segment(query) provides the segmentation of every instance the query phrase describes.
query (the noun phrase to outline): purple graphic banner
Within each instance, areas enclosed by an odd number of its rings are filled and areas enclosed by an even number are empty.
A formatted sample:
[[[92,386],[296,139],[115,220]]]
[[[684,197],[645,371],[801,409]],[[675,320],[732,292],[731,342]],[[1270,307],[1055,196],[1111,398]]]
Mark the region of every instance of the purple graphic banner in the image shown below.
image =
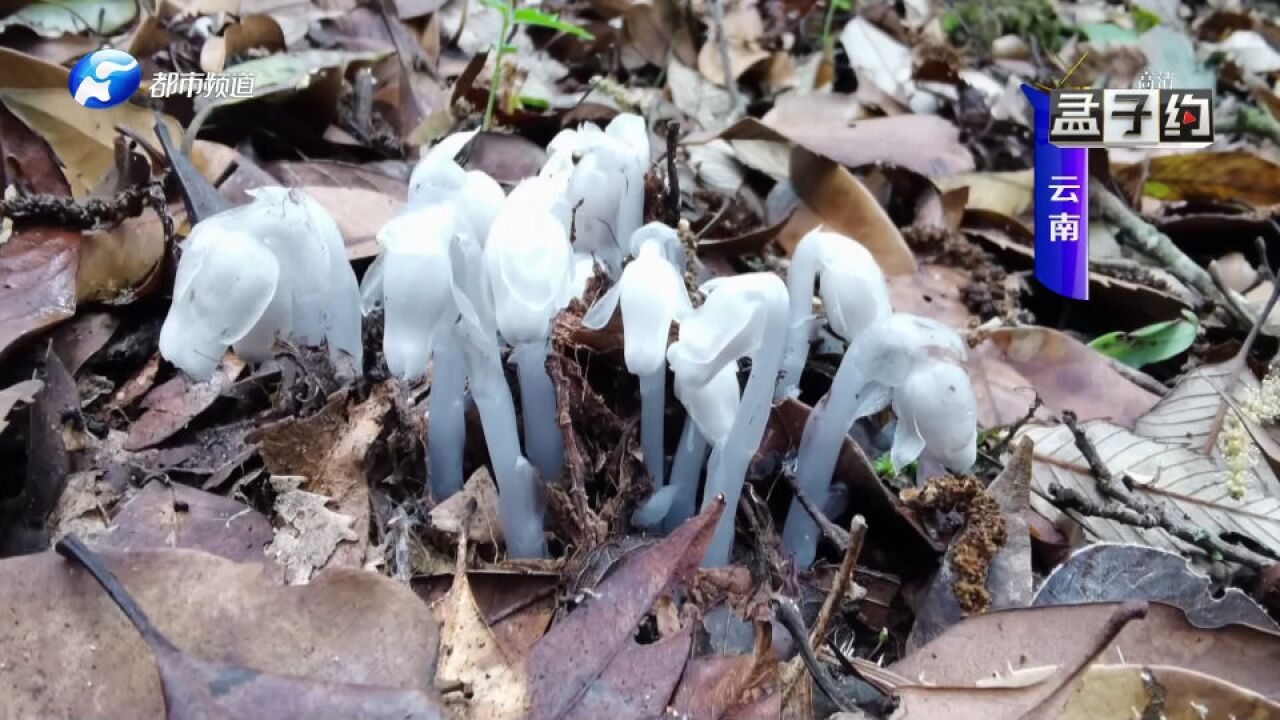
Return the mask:
[[[1088,150],[1084,148],[1061,148],[1050,143],[1051,107],[1050,95],[1029,85],[1023,85],[1022,89],[1034,109],[1035,129],[1034,171],[1035,177],[1034,206],[1035,221],[1034,236],[1036,278],[1051,291],[1067,297],[1084,300],[1088,298]]]

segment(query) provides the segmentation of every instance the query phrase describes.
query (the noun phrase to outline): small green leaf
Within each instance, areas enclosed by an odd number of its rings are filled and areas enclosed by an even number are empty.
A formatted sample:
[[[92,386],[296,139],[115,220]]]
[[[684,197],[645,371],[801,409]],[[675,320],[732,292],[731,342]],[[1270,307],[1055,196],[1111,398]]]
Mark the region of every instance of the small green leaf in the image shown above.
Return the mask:
[[[514,23],[548,28],[568,33],[586,40],[593,40],[594,36],[584,29],[570,23],[561,20],[559,16],[543,13],[535,8],[526,7],[515,10]]]
[[[1107,356],[1135,368],[1169,359],[1187,350],[1196,339],[1199,326],[1195,315],[1185,311],[1182,318],[1154,324],[1129,333],[1115,332],[1100,336],[1089,343],[1090,347]]]
[[[830,0],[835,8],[842,11],[849,11],[851,7],[849,0]]]
[[[1145,195],[1158,199],[1170,197],[1173,193],[1173,189],[1168,185],[1159,181],[1146,181],[1143,186],[1143,191]]]
[[[1140,34],[1157,27],[1160,23],[1160,17],[1154,13],[1144,8],[1136,7],[1131,10],[1131,16],[1134,20],[1136,32]]]
[[[944,32],[949,35],[954,33],[959,30],[961,26],[958,14],[952,11],[946,11],[941,18],[941,27]]]
[[[525,96],[520,96],[518,99],[521,106],[526,108],[538,110],[546,110],[550,108],[550,104],[548,100],[540,98]]]
[[[480,0],[486,5],[508,16],[512,12],[512,8],[510,4],[501,0]]]

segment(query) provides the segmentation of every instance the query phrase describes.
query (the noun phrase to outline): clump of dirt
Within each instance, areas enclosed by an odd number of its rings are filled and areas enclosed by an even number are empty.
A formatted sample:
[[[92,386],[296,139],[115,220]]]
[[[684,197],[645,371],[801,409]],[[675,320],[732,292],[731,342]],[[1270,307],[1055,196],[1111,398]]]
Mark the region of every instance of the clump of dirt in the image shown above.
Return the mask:
[[[987,574],[993,559],[1007,539],[1006,525],[996,500],[986,494],[981,483],[973,476],[946,476],[930,480],[922,490],[908,490],[903,493],[903,500],[908,506],[918,510],[936,510],[944,512],[961,512],[964,517],[964,527],[953,542],[950,556],[956,578],[952,591],[965,614],[982,613],[990,607],[991,597],[986,587]]]
[[[970,279],[961,289],[961,298],[968,310],[983,321],[996,317],[1010,317],[1017,313],[1019,306],[1017,297],[1006,290],[1007,272],[983,250],[960,232],[940,227],[911,225],[903,230],[903,236],[913,251],[925,261],[966,270]]]

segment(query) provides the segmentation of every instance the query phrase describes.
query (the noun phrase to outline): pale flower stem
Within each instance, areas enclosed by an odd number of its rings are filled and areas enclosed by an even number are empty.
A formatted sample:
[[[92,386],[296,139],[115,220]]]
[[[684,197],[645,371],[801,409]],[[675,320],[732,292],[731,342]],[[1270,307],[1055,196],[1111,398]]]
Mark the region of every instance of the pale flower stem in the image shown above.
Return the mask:
[[[484,350],[475,349],[468,354],[472,393],[479,411],[486,442],[499,490],[498,513],[509,556],[513,558],[539,558],[547,556],[542,532],[544,503],[540,484],[536,483],[529,463],[520,454],[518,430],[512,397],[495,343]]]
[[[801,242],[797,247],[787,272],[787,284],[789,300],[789,321],[781,373],[774,396],[779,401],[796,392],[809,351],[814,289],[819,257],[819,244],[811,242]]]
[[[526,453],[546,483],[556,482],[560,475],[563,462],[563,439],[559,425],[555,390],[546,371],[548,344],[544,342],[525,344],[513,348],[512,356],[517,366],[522,402]]]
[[[703,566],[716,567],[729,564],[733,541],[736,512],[748,466],[760,444],[772,407],[772,400],[783,351],[781,347],[766,343],[752,357],[752,370],[737,414],[722,447],[713,450],[709,466],[709,473],[703,501],[704,510],[719,494],[725,498],[725,510],[718,523],[703,561]],[[768,315],[763,337],[777,337],[784,332],[787,325],[786,304],[776,306],[766,305]]]
[[[858,405],[858,392],[865,384],[863,375],[847,354],[838,369],[829,392],[812,410],[804,428],[799,448],[796,482],[801,491],[814,503],[821,504],[826,500],[840,450],[846,437]],[[818,524],[798,500],[792,500],[783,530],[783,547],[793,555],[797,568],[807,569],[815,559],[819,532]]]
[[[666,371],[665,364],[655,372],[639,376],[641,403],[641,442],[646,466],[652,477],[654,490],[664,486],[664,427]]]
[[[698,483],[708,450],[708,442],[699,430],[692,418],[686,418],[679,443],[672,463],[671,482],[672,487],[676,488],[669,512],[664,522],[664,529],[670,531],[691,517],[695,512]]]
[[[439,333],[447,337],[435,346],[427,423],[429,478],[432,495],[438,502],[459,491],[463,483],[463,452],[465,444],[465,406],[466,358],[462,349],[452,340],[451,333]]]

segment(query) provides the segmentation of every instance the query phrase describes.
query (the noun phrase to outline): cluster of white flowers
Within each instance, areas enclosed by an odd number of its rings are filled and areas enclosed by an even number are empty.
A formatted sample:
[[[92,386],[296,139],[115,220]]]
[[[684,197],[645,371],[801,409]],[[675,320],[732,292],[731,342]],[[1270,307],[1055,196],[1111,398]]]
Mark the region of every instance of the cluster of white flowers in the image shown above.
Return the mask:
[[[1246,421],[1257,424],[1270,424],[1280,418],[1280,376],[1272,368],[1263,379],[1259,386],[1247,388],[1236,411],[1231,409],[1227,412],[1219,438],[1219,447],[1224,459],[1227,471],[1225,483],[1233,499],[1241,500],[1249,488],[1249,475],[1258,462],[1258,451],[1246,427]]]

